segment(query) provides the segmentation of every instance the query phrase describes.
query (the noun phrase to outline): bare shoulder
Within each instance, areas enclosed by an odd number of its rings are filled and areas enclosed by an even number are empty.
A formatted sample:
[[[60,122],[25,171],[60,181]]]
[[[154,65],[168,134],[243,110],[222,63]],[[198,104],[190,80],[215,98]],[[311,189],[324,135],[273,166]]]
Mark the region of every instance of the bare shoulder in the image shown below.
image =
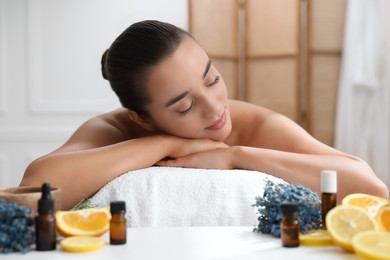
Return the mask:
[[[88,120],[80,126],[63,146],[57,150],[62,152],[94,148],[105,146],[121,142],[133,138],[139,130],[137,126],[129,119],[127,110],[123,108],[120,108],[113,111],[98,115]]]
[[[275,112],[260,106],[255,105],[247,102],[235,100],[230,100],[229,103],[232,122],[233,128],[232,134],[236,142],[240,145],[248,145],[252,146],[255,143],[261,146],[260,142],[261,143],[264,136],[259,133],[259,132],[264,124],[269,118],[270,116],[275,115]],[[255,139],[253,139],[255,133]]]
[[[96,116],[90,119],[83,124],[78,130],[93,128],[93,130],[99,130],[105,132],[105,134],[112,132],[113,134],[115,133],[125,139],[131,136],[131,130],[133,123],[129,118],[127,109],[123,108],[118,108],[118,109]]]
[[[267,108],[250,103],[242,101],[234,100],[229,100],[230,108],[230,112],[232,117],[233,123],[245,126],[247,129],[249,125],[252,130],[253,127],[257,128],[262,125],[273,116],[281,115]]]
[[[287,117],[281,114],[260,106],[240,101],[230,101],[231,108],[230,109],[231,113],[233,128],[237,137],[238,143],[241,145],[254,146],[263,148],[280,150],[292,152],[313,153],[322,153],[326,152],[331,154],[336,152],[334,149],[320,142],[311,136],[311,135],[295,122]]]
[[[257,105],[242,101],[236,100],[229,100],[230,111],[232,116],[238,116],[238,117],[246,119],[247,117],[252,120],[254,116],[258,120],[262,120],[266,119],[266,118],[271,115],[276,113],[264,107],[259,106]]]

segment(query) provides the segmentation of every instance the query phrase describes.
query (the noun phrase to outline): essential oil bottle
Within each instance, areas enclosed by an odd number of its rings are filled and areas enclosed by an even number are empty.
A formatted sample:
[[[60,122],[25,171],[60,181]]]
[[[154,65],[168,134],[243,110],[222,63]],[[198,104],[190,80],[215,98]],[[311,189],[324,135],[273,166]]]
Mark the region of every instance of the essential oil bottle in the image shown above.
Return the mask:
[[[299,245],[299,234],[298,211],[298,204],[294,203],[283,203],[281,206],[282,217],[281,226],[281,234],[282,246],[285,247],[298,247]]]
[[[110,244],[115,245],[119,245],[126,244],[126,228],[127,230],[125,215],[126,210],[126,206],[124,201],[115,201],[110,203],[111,220],[110,221]]]
[[[336,206],[337,202],[337,173],[336,171],[328,170],[323,170],[325,171],[321,171],[321,188],[322,196],[321,194],[322,206],[322,229],[326,231],[326,216],[328,212],[329,211]]]
[[[56,225],[54,213],[54,201],[51,195],[51,188],[49,183],[44,183],[42,186],[42,195],[38,202],[38,215],[35,220],[36,224],[36,251],[46,251],[55,250],[57,241],[56,240]]]

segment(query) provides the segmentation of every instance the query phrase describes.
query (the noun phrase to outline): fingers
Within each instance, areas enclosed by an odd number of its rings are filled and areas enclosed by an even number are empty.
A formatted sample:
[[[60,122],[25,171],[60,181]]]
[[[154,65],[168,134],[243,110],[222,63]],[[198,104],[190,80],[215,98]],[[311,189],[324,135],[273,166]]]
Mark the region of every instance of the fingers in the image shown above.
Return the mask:
[[[201,139],[203,140],[192,140],[193,143],[191,145],[193,144],[197,151],[194,152],[199,152],[211,150],[222,148],[226,148],[229,147],[229,146],[222,142],[215,141],[206,139]]]
[[[228,146],[224,143],[211,140],[207,139],[191,139],[175,138],[171,144],[173,144],[169,146],[170,152],[168,155],[169,157],[174,158],[184,157],[185,156],[196,153],[203,152],[220,148],[227,148]]]

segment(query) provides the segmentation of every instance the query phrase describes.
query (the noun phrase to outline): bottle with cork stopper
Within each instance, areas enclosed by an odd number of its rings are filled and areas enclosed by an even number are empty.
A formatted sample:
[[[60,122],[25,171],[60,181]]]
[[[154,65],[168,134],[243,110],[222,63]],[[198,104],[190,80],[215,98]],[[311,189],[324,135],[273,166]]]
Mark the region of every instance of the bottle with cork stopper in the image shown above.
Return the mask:
[[[110,221],[110,244],[113,245],[119,245],[126,244],[126,228],[127,228],[125,216],[126,208],[125,202],[123,201],[114,201],[110,203],[111,220]]]
[[[41,188],[42,192],[42,195],[38,202],[38,215],[35,220],[36,228],[36,251],[46,251],[55,250],[57,241],[56,238],[56,223],[54,213],[54,201],[51,195],[51,187],[49,183],[44,183]]]
[[[300,243],[299,242],[299,234],[298,211],[298,204],[296,203],[283,203],[281,206],[282,217],[281,226],[281,234],[282,246],[285,247],[298,247]]]
[[[326,216],[329,211],[336,206],[337,202],[337,172],[332,170],[325,170],[321,171],[321,190],[322,196],[321,194],[322,208],[322,229],[325,230],[327,229],[326,224]]]

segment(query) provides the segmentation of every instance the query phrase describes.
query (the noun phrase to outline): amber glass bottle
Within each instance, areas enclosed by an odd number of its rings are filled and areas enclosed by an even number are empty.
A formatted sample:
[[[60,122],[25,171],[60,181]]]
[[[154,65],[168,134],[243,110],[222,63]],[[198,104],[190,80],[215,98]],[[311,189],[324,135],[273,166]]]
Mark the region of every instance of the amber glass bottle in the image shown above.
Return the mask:
[[[126,209],[125,202],[123,201],[115,201],[110,203],[110,211],[112,216],[110,222],[110,244],[115,245],[117,245],[126,244],[126,222],[125,215]]]
[[[299,235],[298,212],[298,204],[294,203],[283,203],[281,207],[282,215],[281,228],[281,232],[282,246],[285,247],[298,247],[299,245]]]
[[[321,188],[322,196],[321,194],[322,208],[322,229],[326,231],[326,216],[329,211],[336,206],[337,202],[337,172],[335,171],[325,170],[321,172]]]
[[[42,186],[42,196],[38,203],[38,215],[36,218],[36,251],[48,251],[56,249],[56,225],[54,213],[54,201],[51,196],[51,189],[50,184],[44,183]]]

